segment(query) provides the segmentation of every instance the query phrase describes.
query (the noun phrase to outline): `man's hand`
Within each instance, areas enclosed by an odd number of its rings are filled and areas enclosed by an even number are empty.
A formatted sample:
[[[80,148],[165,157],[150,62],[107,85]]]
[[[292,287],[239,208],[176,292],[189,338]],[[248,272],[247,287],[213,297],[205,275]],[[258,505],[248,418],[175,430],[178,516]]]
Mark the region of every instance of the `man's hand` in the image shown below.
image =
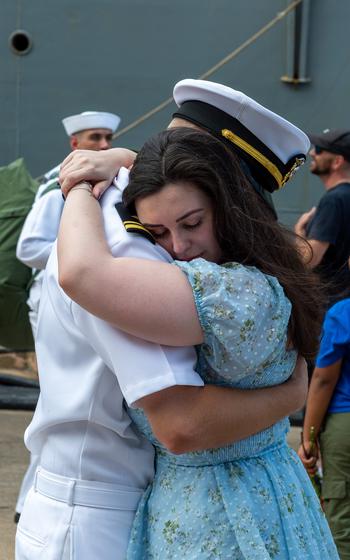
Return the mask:
[[[316,208],[314,205],[309,211],[302,214],[296,224],[294,228],[295,233],[300,236],[304,238],[306,238],[306,228],[308,224],[312,218],[315,214],[316,210]]]
[[[118,173],[121,166],[128,167],[133,164],[136,154],[130,150],[122,148],[113,148],[108,150],[95,151],[91,150],[75,150],[68,155],[61,165],[60,171],[59,180],[63,194],[66,196],[71,188],[82,181],[89,181],[93,186],[93,195],[98,199],[113,181],[114,178]]]

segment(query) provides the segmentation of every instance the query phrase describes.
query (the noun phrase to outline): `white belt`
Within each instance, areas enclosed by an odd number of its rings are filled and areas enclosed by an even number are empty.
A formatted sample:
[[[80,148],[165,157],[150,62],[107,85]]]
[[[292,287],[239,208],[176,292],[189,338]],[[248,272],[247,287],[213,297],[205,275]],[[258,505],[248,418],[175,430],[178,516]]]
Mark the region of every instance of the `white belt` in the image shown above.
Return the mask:
[[[144,491],[127,487],[127,489],[114,484],[69,478],[46,471],[40,467],[36,471],[34,482],[34,491],[38,492],[50,498],[66,503],[71,506],[75,505],[100,508],[132,511],[136,510],[139,501]]]

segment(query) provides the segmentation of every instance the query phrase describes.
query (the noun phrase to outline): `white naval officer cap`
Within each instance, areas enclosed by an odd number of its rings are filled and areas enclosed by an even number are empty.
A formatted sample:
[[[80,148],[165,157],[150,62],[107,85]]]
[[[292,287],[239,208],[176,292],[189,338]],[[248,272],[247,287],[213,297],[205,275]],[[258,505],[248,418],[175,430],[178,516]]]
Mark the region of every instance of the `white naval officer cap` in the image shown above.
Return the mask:
[[[68,136],[84,130],[97,129],[108,129],[114,132],[118,127],[121,119],[118,115],[106,112],[86,111],[85,112],[67,117],[62,120],[62,123]]]
[[[246,162],[253,177],[267,191],[272,192],[282,187],[305,161],[310,145],[307,135],[293,124],[263,106],[243,93],[226,86],[214,82],[192,79],[183,79],[174,86],[173,97],[179,108],[173,116],[187,120],[207,130],[222,140]]]

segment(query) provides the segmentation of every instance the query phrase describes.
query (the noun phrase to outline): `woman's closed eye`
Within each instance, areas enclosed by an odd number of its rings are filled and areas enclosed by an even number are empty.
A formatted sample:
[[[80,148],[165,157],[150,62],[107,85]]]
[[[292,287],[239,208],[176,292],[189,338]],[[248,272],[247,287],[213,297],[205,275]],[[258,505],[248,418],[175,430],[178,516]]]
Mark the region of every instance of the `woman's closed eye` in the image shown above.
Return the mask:
[[[169,231],[168,229],[154,229],[148,226],[148,229],[155,239],[158,239],[165,238]],[[202,225],[202,219],[198,219],[195,223],[185,223],[181,224],[181,227],[186,230],[192,230]]]
[[[186,229],[194,229],[202,224],[202,218],[195,223],[191,223],[183,224],[183,227]]]

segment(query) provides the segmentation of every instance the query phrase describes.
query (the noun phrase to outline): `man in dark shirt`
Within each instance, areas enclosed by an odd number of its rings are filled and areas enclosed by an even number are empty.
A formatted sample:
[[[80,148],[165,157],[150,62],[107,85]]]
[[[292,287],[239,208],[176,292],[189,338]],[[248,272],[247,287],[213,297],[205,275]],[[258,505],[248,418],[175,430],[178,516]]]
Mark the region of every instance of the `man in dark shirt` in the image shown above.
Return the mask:
[[[308,265],[319,273],[326,286],[329,306],[342,299],[350,296],[350,275],[347,261],[350,254],[350,130],[338,130],[327,130],[319,135],[310,135],[310,139],[314,146],[310,153],[312,159],[310,169],[312,173],[319,176],[326,190],[318,205],[302,215],[295,226],[295,232],[302,237],[307,239],[312,249],[312,256],[306,249],[303,254]]]
[[[339,353],[343,349],[346,355],[350,351],[340,341],[346,330],[342,327],[340,313],[342,303],[326,312],[321,346],[311,384],[303,430],[304,436],[299,454],[306,468],[315,468],[317,458],[321,458],[323,470],[322,492],[325,512],[336,542],[340,556],[345,559],[349,550],[349,535],[350,501],[346,494],[346,481],[349,471],[350,457],[347,447],[349,439],[348,427],[343,425],[349,416],[349,412],[340,410],[328,409],[327,417],[321,430],[322,418],[318,415],[323,414],[323,421],[332,394],[342,390],[343,377],[340,377],[343,359]],[[312,257],[305,251],[305,261],[318,272],[325,283],[328,307],[350,296],[350,275],[348,265],[348,260],[350,253],[350,131],[344,130],[325,131],[322,135],[309,135],[314,147],[309,153],[312,159],[310,169],[312,173],[319,176],[326,190],[317,207],[302,215],[295,227],[295,232],[308,240],[313,252]],[[317,440],[320,436],[321,447],[317,446],[310,450],[310,428],[313,424]],[[331,345],[337,353],[337,361],[331,362]],[[345,492],[339,491],[343,483]],[[313,364],[309,363],[310,375]],[[326,368],[324,360],[328,360]]]

